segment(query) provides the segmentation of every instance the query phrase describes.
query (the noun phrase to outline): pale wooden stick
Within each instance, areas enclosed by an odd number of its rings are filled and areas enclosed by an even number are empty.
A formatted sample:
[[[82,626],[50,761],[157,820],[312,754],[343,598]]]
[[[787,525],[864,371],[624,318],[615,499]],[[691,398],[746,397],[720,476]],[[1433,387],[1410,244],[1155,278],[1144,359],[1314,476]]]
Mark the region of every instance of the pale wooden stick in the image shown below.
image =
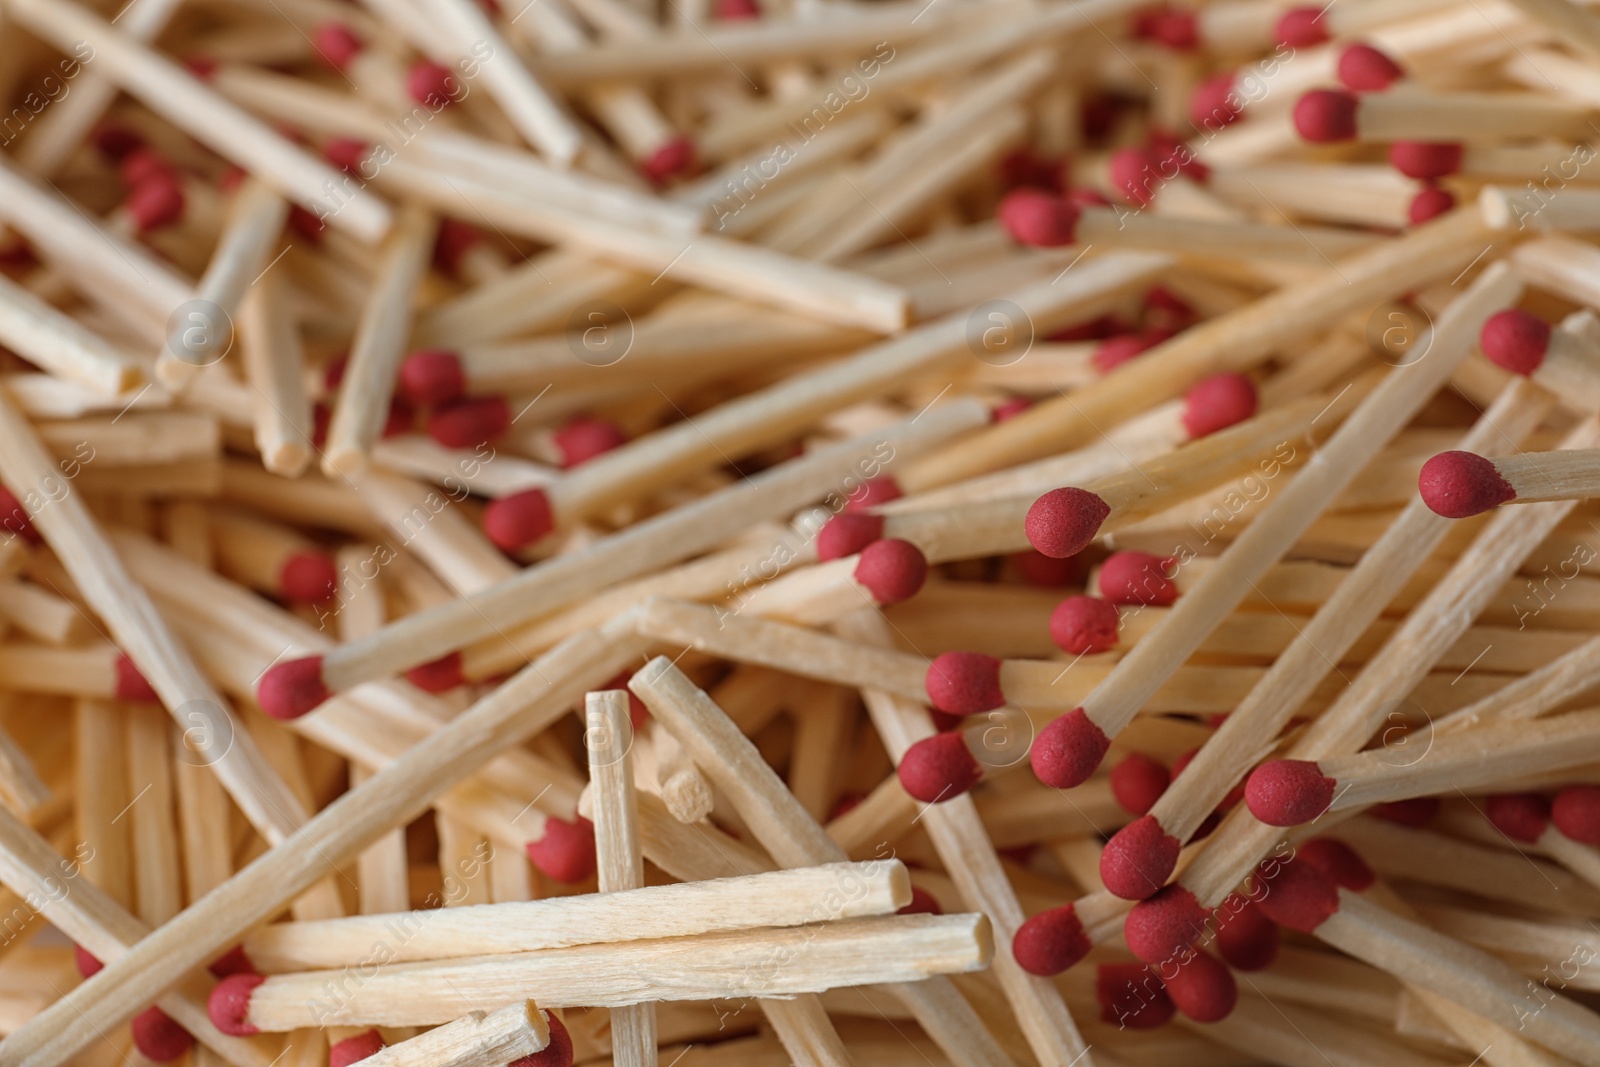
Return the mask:
[[[1487,142],[1518,137],[1551,137],[1579,140],[1591,133],[1592,109],[1562,100],[1528,94],[1484,93],[1433,93],[1409,88],[1392,93],[1371,93],[1355,96],[1354,131],[1355,140],[1384,142],[1399,140]]]
[[[1556,236],[1541,238],[1521,244],[1508,254],[1507,259],[1522,278],[1530,285],[1550,290],[1573,301],[1591,306],[1600,305],[1600,283],[1596,282],[1595,266],[1600,263],[1600,252],[1594,246],[1570,237]]]
[[[1024,972],[1011,954],[1011,942],[1026,917],[971,797],[963,796],[927,808],[921,813],[946,869],[958,887],[965,903],[986,913],[996,925],[997,951],[993,965],[1006,998],[1022,1027],[1034,1054],[1044,1061],[1060,1061],[1083,1055],[1086,1049],[1075,1022],[1050,981]],[[892,759],[897,763],[911,745],[936,733],[926,712],[916,704],[881,690],[863,690],[863,701]],[[880,646],[890,642],[889,630],[878,614],[860,611],[839,623],[842,634]]]
[[[1296,217],[1332,222],[1400,229],[1409,223],[1408,209],[1417,192],[1416,183],[1384,164],[1335,164],[1277,161],[1213,169],[1208,185],[1209,190],[1237,205],[1286,212]]]
[[[696,764],[733,800],[754,835],[780,864],[791,866],[843,860],[844,852],[799,804],[755,748],[724,713],[665,657],[658,657],[631,677],[628,687],[649,705],[654,716],[676,735]],[[929,982],[922,990],[898,985],[895,991],[931,1036],[963,1063],[1004,1063],[1008,1061],[965,1000],[946,984]]]
[[[896,477],[907,492],[918,492],[1072,447],[1105,427],[1176,395],[1207,374],[1248,369],[1282,346],[1380,300],[1435,279],[1452,277],[1494,242],[1475,212],[1461,212],[1424,226],[1400,238],[1346,260],[1312,280],[1285,287],[1237,311],[1208,320],[1117,368],[1103,379],[1065,397],[1042,403],[959,446],[928,457]]]
[[[388,956],[396,962],[522,952],[626,940],[684,936],[763,927],[797,926],[835,917],[828,902],[836,899],[839,919],[889,915],[910,901],[910,883],[902,864],[880,863],[833,863],[738,877],[661,885],[624,892],[555,897],[542,900],[266,925],[247,934],[242,947],[263,974],[359,966],[374,943],[391,930],[404,931]]]
[[[455,507],[456,493],[451,493],[449,499],[424,484],[386,473],[373,472],[361,479],[357,490],[379,520],[387,526],[395,538],[422,559],[429,569],[459,595],[469,595],[514,577],[518,572],[516,566],[487,540],[480,528]]]
[[[93,47],[96,69],[178,127],[334,225],[369,243],[382,237],[392,222],[389,208],[365,190],[350,183],[339,171],[311,157],[264,124],[222,99],[215,91],[177,65],[70,0],[21,0],[12,11],[15,17],[46,40],[68,51],[83,41]],[[329,187],[340,192],[332,206],[321,202]]]
[[[1600,20],[1592,12],[1560,0],[1510,0],[1511,4],[1536,21],[1543,24],[1559,39],[1593,55],[1600,55]]]
[[[233,319],[248,288],[258,280],[278,240],[288,213],[288,203],[261,182],[250,179],[235,193],[229,215],[197,290],[198,307],[191,309],[169,333],[166,345],[155,362],[155,377],[169,392],[180,393],[187,389],[203,367],[225,356],[235,334]]]
[[[1263,260],[1288,261],[1317,266],[1373,247],[1374,239],[1341,229],[1245,222],[1199,220],[1107,208],[1087,207],[1081,211],[1075,231],[1075,241],[1085,246],[1120,246],[1217,255],[1252,261]]]
[[[601,540],[582,552],[554,558],[477,594],[400,620],[369,638],[330,649],[322,661],[322,681],[330,690],[339,691],[379,675],[430,661],[456,648],[484,639],[593,592],[604,585],[630,578],[705,550],[725,539],[728,528],[789,512],[832,490],[840,478],[888,442],[900,454],[909,453],[979,424],[987,416],[975,405],[962,402],[937,408],[908,423],[862,441],[821,449]]]
[[[465,347],[521,334],[534,334],[563,327],[574,308],[602,299],[626,308],[650,287],[651,277],[633,271],[607,265],[575,252],[557,249],[536,255],[499,278],[477,286],[419,314],[413,333],[418,345]],[[501,386],[476,382],[468,369],[469,380],[487,391]]]
[[[83,643],[96,636],[93,627],[75,604],[30,582],[17,580],[0,582],[0,616],[20,631],[38,640],[55,645],[74,645]]]
[[[385,244],[382,261],[363,310],[329,428],[321,466],[326,476],[354,477],[366,472],[369,450],[381,435],[410,324],[410,311],[419,282],[427,270],[437,224],[431,213],[407,206]]]
[[[17,1061],[62,1062],[106,1028],[138,1011],[155,989],[162,989],[279,909],[325,874],[322,864],[347,862],[386,829],[424,810],[435,797],[496,754],[541,730],[590,686],[612,676],[636,654],[636,645],[625,636],[633,620],[625,618],[611,632],[588,632],[570,639],[432,735],[429,744],[416,746],[359,788],[346,794],[303,826],[293,839],[273,848],[238,875],[141,941],[136,947],[0,1043]]]
[[[532,1000],[526,1000],[490,1013],[477,1010],[417,1037],[384,1048],[364,1060],[372,1067],[501,1067],[543,1051],[549,1043],[548,1019]]]
[[[634,740],[627,693],[619,690],[606,690],[587,694],[585,740],[592,784],[599,892],[607,894],[643,886],[643,862],[639,847],[635,791],[630,751]],[[644,1003],[611,1009],[612,1052],[617,1067],[650,1067],[657,1062],[655,1005]]]
[[[60,422],[43,422],[36,429],[42,442],[64,462],[61,467],[64,476],[76,461],[91,472],[97,463],[101,468],[151,466],[167,464],[197,464],[217,457],[221,451],[221,425],[214,415],[181,411],[147,411],[108,417],[100,416]]]
[[[117,819],[128,803],[129,793],[121,714],[111,705],[96,700],[79,700],[74,709],[77,760],[76,795],[77,833],[98,860],[88,868],[86,878],[120,906],[130,907],[134,904],[132,856],[128,825]]]
[[[255,395],[254,440],[265,470],[289,478],[298,477],[305,469],[311,458],[311,409],[304,385],[304,354],[298,326],[286,302],[281,281],[270,269],[261,276],[241,303],[238,330],[247,377]]]
[[[7,279],[0,279],[0,338],[7,346],[39,367],[53,374],[79,382],[101,393],[115,395],[139,383],[144,375],[129,357],[69,316],[48,305],[21,286]]]
[[[559,480],[559,472],[550,466],[497,450],[484,457],[484,450],[450,449],[420,434],[404,434],[381,439],[374,443],[370,453],[376,465],[394,472],[426,480],[457,493],[464,484],[475,494],[493,498],[508,496],[528,489],[546,487]]]
[[[173,770],[169,720],[157,707],[135,706],[128,708],[127,743],[128,782],[132,791],[130,839],[133,851],[137,912],[142,921],[155,928],[183,909],[177,831],[174,823]]]
[[[8,731],[0,729],[0,795],[22,818],[28,818],[53,799],[51,791],[40,776],[27,752],[20,747]],[[0,699],[0,708],[10,706],[10,699]]]

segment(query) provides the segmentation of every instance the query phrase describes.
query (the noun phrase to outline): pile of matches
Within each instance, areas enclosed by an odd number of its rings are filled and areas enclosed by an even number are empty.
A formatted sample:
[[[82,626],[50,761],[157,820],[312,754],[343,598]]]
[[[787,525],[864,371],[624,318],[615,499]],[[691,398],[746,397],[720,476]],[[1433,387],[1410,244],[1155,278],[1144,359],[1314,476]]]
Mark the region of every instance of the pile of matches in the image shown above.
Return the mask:
[[[1562,0],[1172,0],[0,0],[0,1066],[513,1067],[1600,1067],[1600,4]]]

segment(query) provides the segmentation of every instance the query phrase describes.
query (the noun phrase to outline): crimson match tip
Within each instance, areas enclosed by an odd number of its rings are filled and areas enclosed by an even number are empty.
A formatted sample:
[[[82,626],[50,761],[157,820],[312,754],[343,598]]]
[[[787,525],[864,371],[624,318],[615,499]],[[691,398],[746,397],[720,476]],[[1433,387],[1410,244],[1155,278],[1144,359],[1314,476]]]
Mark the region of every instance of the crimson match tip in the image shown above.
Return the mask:
[[[1384,91],[1405,77],[1405,71],[1395,60],[1382,51],[1368,44],[1356,43],[1344,49],[1337,60],[1337,74],[1340,82],[1348,89],[1358,92]]]
[[[549,1030],[549,1041],[545,1049],[512,1062],[506,1067],[572,1067],[575,1057],[573,1044],[570,1034],[557,1016],[551,1013],[546,1013]]]
[[[120,652],[115,661],[115,692],[117,699],[130,702],[150,703],[159,701],[159,697],[147,680],[128,656]]]
[[[931,661],[925,676],[925,687],[931,703],[937,710],[956,715],[972,715],[997,708],[1006,703],[999,679],[1001,661],[993,656],[974,652],[951,651],[940,654]]]
[[[427,419],[427,432],[434,440],[448,448],[465,449],[477,449],[489,443],[506,431],[511,422],[510,408],[504,396],[493,395],[474,397],[461,397],[435,408]]]
[[[1099,869],[1102,881],[1108,891],[1122,900],[1146,900],[1162,889],[1175,866],[1182,843],[1167,833],[1153,816],[1146,814],[1120,829],[1101,852]]]
[[[1239,120],[1242,114],[1241,102],[1235,93],[1236,77],[1234,72],[1229,71],[1215,75],[1200,82],[1192,92],[1189,103],[1188,116],[1192,124],[1198,129],[1216,131],[1224,128]]]
[[[1407,219],[1412,226],[1421,225],[1454,209],[1457,203],[1455,195],[1447,189],[1432,186],[1421,190],[1414,196],[1407,209]]]
[[[548,496],[542,488],[534,487],[492,501],[485,507],[482,518],[483,531],[489,540],[506,553],[515,553],[540,541],[554,529],[555,524],[553,510]]]
[[[1280,943],[1279,928],[1259,910],[1252,901],[1240,894],[1231,894],[1217,910],[1216,949],[1229,966],[1241,971],[1258,971],[1270,966],[1276,959]]]
[[[1030,764],[1037,778],[1045,784],[1060,789],[1075,787],[1088,780],[1101,763],[1110,745],[1110,740],[1101,728],[1090,719],[1080,706],[1052,722],[1035,738],[1029,753]]]
[[[689,173],[695,168],[697,161],[697,151],[695,143],[689,136],[675,135],[659,145],[640,165],[640,172],[654,185],[664,185],[676,178]]]
[[[1179,592],[1176,583],[1168,573],[1173,561],[1137,550],[1124,550],[1112,554],[1103,561],[1098,573],[1097,582],[1100,594],[1110,603],[1121,605],[1169,606],[1176,600]]]
[[[465,392],[467,382],[464,369],[457,353],[442,349],[421,349],[412,352],[402,362],[397,377],[397,386],[401,394],[412,404],[422,407],[431,407],[450,403],[460,398]]]
[[[450,66],[422,59],[414,64],[406,71],[404,82],[407,93],[414,102],[436,109],[441,109],[462,97],[462,87]]]
[[[846,499],[845,510],[851,512],[865,511],[901,498],[904,494],[897,481],[891,475],[880,475],[863,481]]]
[[[1485,800],[1484,809],[1488,821],[1505,836],[1515,841],[1533,844],[1544,832],[1551,818],[1551,804],[1542,795],[1535,793],[1492,794]]]
[[[1109,773],[1109,783],[1113,797],[1124,810],[1137,817],[1146,815],[1169,786],[1172,777],[1165,766],[1142,753],[1133,752],[1116,764]]]
[[[1524,376],[1532,375],[1542,365],[1551,340],[1552,328],[1547,322],[1528,312],[1518,309],[1509,309],[1496,313],[1487,320],[1480,334],[1480,346],[1486,358],[1507,371]]]
[[[957,731],[927,737],[910,746],[902,757],[897,772],[900,781],[907,794],[924,803],[938,803],[964,794],[982,778],[982,769],[967,747],[963,735]]]
[[[1190,438],[1197,439],[1230,427],[1253,416],[1258,408],[1258,394],[1254,381],[1246,375],[1238,373],[1223,373],[1201,380],[1185,394],[1181,421]]]
[[[1062,487],[1043,494],[1030,506],[1025,518],[1024,531],[1029,543],[1043,555],[1058,559],[1076,555],[1089,545],[1098,534],[1101,526],[1111,513],[1111,507],[1096,493],[1076,487]]]
[[[1270,920],[1278,925],[1309,934],[1340,909],[1340,901],[1336,884],[1313,864],[1292,856],[1288,860],[1267,859],[1258,867],[1254,877],[1261,892],[1254,902]]]
[[[182,186],[178,179],[167,173],[151,174],[132,188],[122,206],[141,235],[175,223],[183,216],[186,202]]]
[[[1093,946],[1071,903],[1035,914],[1021,924],[1013,938],[1012,951],[1014,959],[1025,971],[1036,976],[1049,977],[1067,970],[1082,960]]]
[[[1065,198],[1038,188],[1025,187],[1012,190],[1003,197],[997,208],[997,218],[1008,234],[1020,244],[1036,247],[1057,247],[1072,244],[1075,238],[1075,229],[1081,212],[1078,206]]]
[[[1389,161],[1393,167],[1405,176],[1419,180],[1432,180],[1455,174],[1461,169],[1463,154],[1462,144],[1450,142],[1426,142],[1410,140],[1393,142],[1389,150]]]
[[[1347,90],[1309,90],[1293,106],[1293,123],[1302,138],[1313,143],[1339,143],[1353,140],[1357,134],[1356,117],[1358,97]]]
[[[562,469],[572,469],[596,457],[619,447],[629,441],[629,436],[622,428],[607,420],[590,416],[578,416],[552,433],[552,441],[560,455]]]
[[[1457,519],[1478,515],[1516,498],[1516,491],[1502,476],[1490,460],[1469,452],[1452,450],[1433,456],[1421,468],[1418,482],[1420,497],[1430,509],[1442,517]]]
[[[261,975],[239,974],[223,979],[212,989],[207,1002],[207,1010],[212,1023],[225,1034],[236,1037],[250,1037],[260,1031],[248,1021],[250,999],[255,988],[266,980]]]
[[[143,1056],[156,1063],[166,1063],[177,1059],[185,1054],[194,1044],[193,1036],[158,1007],[152,1006],[133,1018],[130,1023],[131,1034],[136,1047]]]
[[[257,698],[262,710],[273,717],[286,720],[297,718],[313,710],[332,695],[322,679],[323,656],[315,655],[276,664],[269,668],[262,677],[257,689]]]
[[[1062,650],[1074,655],[1092,654],[1108,651],[1117,645],[1121,616],[1115,605],[1103,599],[1086,595],[1075,595],[1062,600],[1052,612],[1049,622],[1049,630],[1052,641]]]
[[[922,551],[909,542],[897,539],[879,539],[863,549],[853,572],[854,580],[865,588],[879,606],[887,606],[908,600],[920,591],[927,577],[928,563]]]
[[[1368,814],[1385,821],[1410,828],[1417,828],[1427,825],[1438,813],[1441,807],[1439,797],[1433,796],[1411,798],[1375,805]]]
[[[338,572],[333,558],[321,550],[303,550],[290,553],[279,570],[278,584],[281,595],[291,603],[310,604],[319,603],[333,598],[337,590]]]
[[[1175,331],[1167,328],[1152,328],[1136,332],[1120,334],[1106,338],[1097,345],[1091,356],[1091,365],[1099,374],[1107,374],[1173,336]]]
[[[328,1067],[345,1067],[371,1057],[386,1047],[385,1043],[380,1033],[375,1029],[370,1029],[335,1043],[329,1047]]]
[[[818,559],[823,562],[859,554],[869,545],[883,536],[884,518],[877,514],[846,511],[834,516],[819,531],[816,538],[816,548]]]
[[[313,47],[320,59],[332,70],[344,72],[364,48],[364,42],[348,24],[338,21],[327,21],[315,27],[312,36]]]
[[[1175,51],[1192,51],[1200,46],[1199,20],[1193,11],[1165,6],[1160,6],[1140,13],[1134,19],[1132,29],[1136,37],[1155,42]]]
[[[1262,822],[1275,826],[1297,826],[1315,819],[1326,811],[1333,798],[1337,784],[1335,780],[1324,775],[1316,762],[1302,760],[1273,760],[1258,766],[1246,780],[1245,799],[1251,813]]]
[[[1124,934],[1129,948],[1135,956],[1147,963],[1161,965],[1186,949],[1203,933],[1209,916],[1191,891],[1179,884],[1169,884],[1156,894],[1136,904],[1125,917]]]
[[[458,651],[453,651],[436,660],[413,667],[405,672],[406,679],[414,686],[426,692],[434,694],[446,692],[461,685],[465,680],[462,670],[462,654]]]
[[[1147,964],[1126,962],[1103,962],[1098,965],[1096,977],[1096,994],[1103,1022],[1136,1030],[1156,1029],[1170,1021],[1177,1010],[1163,984]]]
[[[104,964],[81,945],[74,944],[74,960],[75,966],[81,978],[88,979],[103,969]]]
[[[593,824],[579,814],[570,821],[553,816],[547,817],[543,835],[539,840],[527,842],[525,847],[530,860],[541,872],[562,883],[571,884],[582,882],[592,875],[596,868],[596,848]]]
[[[919,914],[943,915],[942,907],[936,897],[929,891],[921,887],[913,886],[911,890],[912,898],[908,904],[897,910],[896,915]]]
[[[1330,38],[1328,27],[1323,20],[1324,8],[1320,6],[1295,7],[1281,15],[1275,27],[1275,36],[1278,42],[1296,48],[1307,48],[1326,43]]]
[[[1551,821],[1562,834],[1570,839],[1586,845],[1600,846],[1600,787],[1589,785],[1569,786],[1557,793],[1551,806]]]
[[[1198,951],[1176,961],[1175,973],[1163,979],[1170,997],[1178,1011],[1198,1022],[1216,1022],[1228,1016],[1236,1005],[1238,994],[1236,982],[1228,967],[1206,952]]]
[[[1376,882],[1376,874],[1358,853],[1344,842],[1328,837],[1320,837],[1300,842],[1296,847],[1296,858],[1310,864],[1336,885],[1357,892],[1364,892]]]

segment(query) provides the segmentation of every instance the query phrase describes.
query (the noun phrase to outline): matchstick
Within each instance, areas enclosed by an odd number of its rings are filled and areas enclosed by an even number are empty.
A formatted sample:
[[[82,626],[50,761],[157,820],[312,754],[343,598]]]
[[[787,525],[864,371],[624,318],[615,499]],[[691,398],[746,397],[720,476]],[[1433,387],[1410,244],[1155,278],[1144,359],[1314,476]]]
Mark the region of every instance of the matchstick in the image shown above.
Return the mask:
[[[1588,334],[1590,318],[1582,313],[1571,316],[1555,329],[1528,312],[1518,309],[1509,309],[1492,316],[1485,325],[1479,340],[1483,353],[1490,362],[1512,373],[1526,376],[1585,409],[1600,405],[1600,383],[1596,377],[1595,363],[1600,357],[1600,348]]]
[[[1423,466],[1419,484],[1422,498],[1436,513],[1448,518],[1463,518],[1482,513],[1503,504],[1556,500],[1583,500],[1600,494],[1600,450],[1579,449],[1566,451],[1524,453],[1491,459],[1466,451],[1440,452]]]
[[[540,1010],[531,999],[490,1012],[476,1010],[422,1035],[379,1050],[363,1060],[371,1067],[502,1067],[530,1057],[563,1040],[570,1041],[559,1021]]]
[[[115,395],[139,383],[143,375],[132,360],[70,317],[57,311],[9,279],[0,279],[0,338],[12,349],[50,373],[77,381],[101,393]]]
[[[257,279],[241,303],[238,322],[238,335],[248,379],[255,394],[254,440],[266,471],[289,478],[298,477],[310,462],[312,416],[303,381],[304,353],[297,324],[288,308],[283,283],[269,270]]]
[[[606,690],[587,694],[585,743],[589,757],[593,803],[599,892],[607,894],[640,888],[643,884],[643,862],[639,847],[631,750],[634,735],[630,721],[629,700],[626,691]],[[649,1067],[657,1062],[656,1018],[653,1004],[641,1003],[611,1009],[612,1054],[619,1067]]]
[[[1301,97],[1294,107],[1294,122],[1302,138],[1315,143],[1410,140],[1432,142],[1502,140],[1514,129],[1517,136],[1546,136],[1558,138],[1582,138],[1590,120],[1590,110],[1564,101],[1526,95],[1479,93],[1433,94],[1420,91],[1357,94],[1346,90],[1315,90]]]

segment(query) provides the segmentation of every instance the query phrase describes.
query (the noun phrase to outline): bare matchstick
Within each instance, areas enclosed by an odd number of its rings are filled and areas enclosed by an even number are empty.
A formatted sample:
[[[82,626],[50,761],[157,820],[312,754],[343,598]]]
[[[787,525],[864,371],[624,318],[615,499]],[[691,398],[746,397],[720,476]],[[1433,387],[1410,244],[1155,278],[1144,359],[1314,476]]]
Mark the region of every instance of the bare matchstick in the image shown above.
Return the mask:
[[[137,364],[74,319],[55,309],[9,279],[0,279],[0,339],[10,348],[50,373],[76,381],[106,395],[115,395],[137,384],[143,376]]]
[[[238,332],[246,373],[256,397],[254,424],[254,440],[266,471],[289,478],[298,477],[310,463],[312,416],[304,385],[304,355],[298,327],[279,279],[269,270],[259,278],[241,303]]]
[[[503,1067],[543,1051],[557,1039],[556,1029],[560,1024],[540,1010],[532,1000],[525,1000],[491,1012],[477,1010],[411,1039],[383,1048],[362,1060],[371,1067]]]

